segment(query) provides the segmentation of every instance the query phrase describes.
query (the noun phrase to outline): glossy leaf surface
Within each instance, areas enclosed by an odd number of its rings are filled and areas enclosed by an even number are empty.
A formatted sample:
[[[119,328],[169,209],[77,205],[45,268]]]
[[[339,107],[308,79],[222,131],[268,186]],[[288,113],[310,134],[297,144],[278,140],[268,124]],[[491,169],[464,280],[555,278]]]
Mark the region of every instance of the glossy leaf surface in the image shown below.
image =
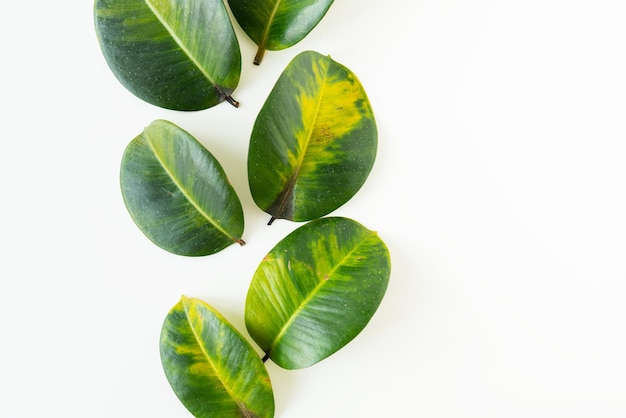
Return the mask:
[[[96,0],[94,9],[96,33],[103,53],[110,68],[122,84],[136,96],[154,105],[174,110],[198,110],[210,107],[224,100],[231,100],[230,95],[238,85],[241,69],[241,56],[237,39],[225,6],[221,0]]]
[[[266,368],[257,353],[242,335],[220,314],[207,304],[199,300],[182,297],[178,304],[172,308],[163,324],[160,341],[160,354],[165,373],[173,390],[184,405],[197,418],[273,417],[274,412],[274,402],[271,384]]]
[[[123,155],[120,177],[122,194],[128,211],[137,225],[155,244],[172,253],[191,256],[211,255],[236,242],[242,244],[241,236],[244,228],[244,222],[242,206],[223,169],[213,155],[188,133],[170,122],[156,119],[128,145]]]
[[[255,58],[255,64],[260,64],[265,50],[280,50],[290,47],[303,39],[322,19],[332,4],[334,0],[229,0],[229,5],[234,16],[244,31],[257,45],[259,49]]]
[[[387,287],[391,268],[388,249],[376,233],[348,218],[332,217],[312,221],[294,231],[275,246],[259,265],[253,277],[247,296],[245,310],[245,322],[250,335],[274,362],[285,369],[295,369],[309,366],[331,355],[353,339],[367,324],[380,304]]]
[[[274,218],[298,221],[307,221],[324,216],[344,204],[361,188],[373,166],[377,149],[377,130],[371,106],[362,85],[350,70],[326,56],[310,51],[298,54],[281,75],[262,108],[255,122],[251,136],[248,157],[249,184],[255,203]]]

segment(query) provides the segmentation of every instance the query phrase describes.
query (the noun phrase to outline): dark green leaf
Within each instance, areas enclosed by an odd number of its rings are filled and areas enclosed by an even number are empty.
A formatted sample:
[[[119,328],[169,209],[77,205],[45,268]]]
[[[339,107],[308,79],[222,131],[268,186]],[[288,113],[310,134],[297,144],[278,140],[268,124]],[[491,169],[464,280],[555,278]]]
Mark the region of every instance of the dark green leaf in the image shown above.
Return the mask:
[[[199,300],[182,297],[179,303],[172,308],[163,324],[160,341],[160,352],[164,371],[175,393],[188,410],[197,418],[236,418],[245,417],[272,418],[274,413],[274,402],[272,389],[268,373],[260,358],[248,342],[221,314],[205,303]]]
[[[234,16],[244,31],[259,47],[254,63],[258,65],[261,61],[265,50],[280,50],[290,47],[304,38],[319,22],[324,16],[332,4],[334,0],[297,0],[293,1],[273,0],[227,0]]]
[[[247,296],[245,310],[245,322],[251,336],[274,362],[284,368],[291,369],[307,367],[331,355],[353,339],[366,326],[378,307],[387,288],[390,272],[390,261],[387,247],[376,233],[347,218],[332,217],[312,221],[296,230],[275,246],[263,260],[255,272]]]
[[[344,204],[360,189],[373,167],[377,148],[377,133],[374,115],[365,91],[356,77],[350,70],[326,56],[310,51],[298,54],[281,75],[257,117],[251,136],[248,158],[249,184],[255,203],[274,218],[282,218],[297,221],[304,221],[318,218],[327,214]]]
[[[221,0],[96,0],[94,9],[96,33],[104,55],[112,71],[124,86],[141,99],[164,108],[179,110],[196,110],[208,108],[226,99],[236,104],[230,95],[238,85],[241,68],[241,57],[238,43],[226,9]]]
[[[139,228],[157,245],[170,252],[183,255],[196,256],[212,254],[236,242],[242,244],[241,236],[244,228],[243,211],[239,200],[218,161],[196,140],[188,133],[170,122],[159,120],[153,122],[129,144],[124,153],[120,176],[122,192],[128,211]]]

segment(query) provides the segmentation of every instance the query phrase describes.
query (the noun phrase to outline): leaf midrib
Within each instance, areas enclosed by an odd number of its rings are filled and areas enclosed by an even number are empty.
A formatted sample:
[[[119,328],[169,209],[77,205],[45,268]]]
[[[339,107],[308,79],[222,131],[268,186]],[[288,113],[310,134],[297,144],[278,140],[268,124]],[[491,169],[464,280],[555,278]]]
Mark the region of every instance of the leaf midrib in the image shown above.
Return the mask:
[[[350,251],[327,273],[321,276],[321,278],[318,284],[298,306],[285,323],[270,346],[268,352],[271,353],[275,347],[279,344],[281,340],[300,313],[304,310],[311,300],[313,300],[324,286],[332,281],[331,277],[344,263],[358,248],[362,246],[373,233],[371,231],[366,235],[365,235],[361,241]]]
[[[201,208],[194,200],[191,194],[187,192],[180,182],[176,178],[171,170],[167,166],[164,161],[160,158],[159,154],[153,144],[148,133],[144,131],[144,135],[149,146],[158,162],[174,184],[178,188],[189,203],[212,225],[225,236],[236,242],[238,241],[223,228],[219,224],[214,221],[212,217]]]
[[[234,395],[232,388],[225,383],[221,376],[218,372],[219,368],[215,364],[209,355],[204,346],[201,342],[200,336],[197,334],[195,329],[192,324],[188,308],[189,306],[189,301],[185,301],[184,305],[185,317],[193,335],[198,344],[199,347],[207,361],[215,372],[215,374],[227,392],[230,397],[237,405],[242,410],[242,406]]]
[[[265,49],[270,30],[271,26],[279,8],[282,1],[283,0],[277,0],[271,13],[269,19],[259,46]]]
[[[303,151],[296,166],[294,167],[294,171],[289,181],[284,193],[282,193],[282,201],[281,201],[277,211],[280,215],[282,212],[287,200],[287,197],[291,195],[296,184],[305,158],[311,143],[312,134],[317,124],[321,107],[327,84],[328,74],[329,68],[331,64],[330,59],[328,59],[328,63],[325,69],[322,85],[320,89],[319,98],[317,102],[315,113],[309,131],[305,136],[306,142],[303,147]]]
[[[180,38],[175,32],[173,27],[171,27],[161,14],[159,14],[157,9],[153,6],[149,0],[144,0],[148,7],[174,40],[180,48],[213,86],[220,90],[218,85],[199,62],[191,52],[185,45]]]

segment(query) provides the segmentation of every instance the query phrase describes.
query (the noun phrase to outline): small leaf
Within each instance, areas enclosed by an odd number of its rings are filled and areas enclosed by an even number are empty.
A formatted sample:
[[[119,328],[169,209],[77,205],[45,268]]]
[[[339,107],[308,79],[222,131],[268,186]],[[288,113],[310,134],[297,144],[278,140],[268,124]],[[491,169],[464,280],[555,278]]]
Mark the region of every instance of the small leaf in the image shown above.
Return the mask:
[[[175,254],[194,256],[213,254],[234,243],[244,244],[241,238],[244,226],[242,205],[219,163],[210,152],[188,133],[172,123],[162,120],[155,120],[127,146],[122,159],[120,178],[122,195],[130,215],[144,234],[160,247]]]
[[[221,0],[96,0],[94,9],[95,29],[104,56],[113,73],[125,87],[142,100],[160,107],[177,110],[199,110],[213,106],[224,100],[237,104],[230,95],[238,85],[241,69],[241,57],[238,42],[225,6]]]
[[[293,1],[271,0],[228,0],[230,8],[235,18],[244,31],[258,45],[258,50],[254,63],[258,65],[262,60],[265,50],[280,50],[290,47],[303,39],[322,19],[332,4],[334,0],[299,0]]]
[[[387,288],[390,272],[390,261],[387,247],[377,234],[351,219],[335,217],[312,221],[294,231],[275,246],[259,265],[253,277],[247,296],[245,308],[245,322],[250,335],[272,360],[281,367],[291,369],[307,367],[320,361],[340,349],[362,331],[377,309]]]
[[[364,89],[354,74],[347,68],[328,57],[311,51],[297,55],[281,75],[258,115],[251,135],[248,158],[248,170],[251,193],[257,206],[271,215],[273,220],[282,218],[297,221],[306,221],[324,216],[344,204],[361,188],[373,166],[377,149],[377,131],[373,113]]]
[[[262,361],[250,344],[224,317],[207,304],[197,299],[190,299],[183,296],[177,305],[171,309],[163,325],[160,340],[160,353],[163,367],[170,385],[182,403],[195,417],[202,418],[256,417],[261,418],[274,416],[274,397],[268,373]]]

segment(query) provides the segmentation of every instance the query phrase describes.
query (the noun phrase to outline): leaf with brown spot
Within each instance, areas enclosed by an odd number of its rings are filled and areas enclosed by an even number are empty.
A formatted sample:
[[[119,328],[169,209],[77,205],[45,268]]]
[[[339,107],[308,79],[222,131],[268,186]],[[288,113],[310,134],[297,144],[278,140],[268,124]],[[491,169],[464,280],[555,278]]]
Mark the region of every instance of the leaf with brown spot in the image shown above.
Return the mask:
[[[376,157],[378,136],[373,112],[363,86],[349,69],[326,56],[308,50],[295,57],[281,75],[258,115],[251,135],[248,156],[248,177],[252,196],[258,207],[271,215],[270,223],[275,219],[286,219],[296,221],[307,221],[324,216],[346,203],[362,186],[369,175]]]

